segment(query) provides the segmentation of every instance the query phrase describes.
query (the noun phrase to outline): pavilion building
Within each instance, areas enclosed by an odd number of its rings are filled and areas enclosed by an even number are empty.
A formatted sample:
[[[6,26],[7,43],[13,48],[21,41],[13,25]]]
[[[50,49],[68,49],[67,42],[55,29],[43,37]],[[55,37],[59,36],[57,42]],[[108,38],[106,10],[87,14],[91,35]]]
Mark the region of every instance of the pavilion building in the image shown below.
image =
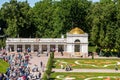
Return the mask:
[[[67,52],[72,55],[77,55],[74,53],[81,53],[79,54],[83,56],[83,57],[87,55],[88,55],[88,34],[84,32],[84,31],[77,27],[75,28],[74,28],[69,32],[66,34],[66,38],[65,39],[63,35],[61,38],[7,38],[6,43],[6,51],[9,52],[13,51],[17,52],[18,48],[19,49],[23,52],[24,52],[29,48],[31,51],[31,53],[36,51],[40,51],[41,53],[48,52],[52,51],[54,49],[59,52],[61,49],[65,52]]]

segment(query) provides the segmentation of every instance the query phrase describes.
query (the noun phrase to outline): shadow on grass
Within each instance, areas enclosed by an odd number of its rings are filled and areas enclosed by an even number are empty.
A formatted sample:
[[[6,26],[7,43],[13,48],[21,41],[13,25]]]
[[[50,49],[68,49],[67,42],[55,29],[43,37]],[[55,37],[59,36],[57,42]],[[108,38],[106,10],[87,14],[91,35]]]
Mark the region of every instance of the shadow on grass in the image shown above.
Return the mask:
[[[53,64],[52,68],[56,68]]]
[[[51,78],[48,80],[55,80],[57,78]]]
[[[49,80],[55,80],[57,79],[50,76]],[[51,74],[52,74],[56,72],[52,71]]]
[[[54,65],[52,65],[52,68],[56,68],[56,66]],[[53,60],[53,64],[58,61]]]

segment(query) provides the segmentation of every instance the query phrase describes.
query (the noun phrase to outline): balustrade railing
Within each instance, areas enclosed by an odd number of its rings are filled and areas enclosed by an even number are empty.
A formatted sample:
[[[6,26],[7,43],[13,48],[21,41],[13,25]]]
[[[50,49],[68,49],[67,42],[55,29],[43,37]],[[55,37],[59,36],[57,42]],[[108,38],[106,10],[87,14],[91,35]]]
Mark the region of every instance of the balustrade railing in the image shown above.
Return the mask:
[[[66,39],[64,38],[65,39],[61,38],[7,38],[6,42],[66,42]]]

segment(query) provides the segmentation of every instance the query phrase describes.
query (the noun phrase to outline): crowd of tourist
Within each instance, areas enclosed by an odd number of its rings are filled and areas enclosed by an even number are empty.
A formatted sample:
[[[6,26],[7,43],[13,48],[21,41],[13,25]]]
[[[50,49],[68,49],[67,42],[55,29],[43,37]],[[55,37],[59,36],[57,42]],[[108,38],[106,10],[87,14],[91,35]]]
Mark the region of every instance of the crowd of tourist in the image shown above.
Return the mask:
[[[31,67],[30,69],[29,65],[30,63],[29,62],[32,57],[31,56],[29,53],[24,54],[20,52],[16,53],[8,53],[1,51],[0,55],[0,59],[1,59],[9,63],[9,66],[6,72],[7,73],[0,73],[0,80],[40,80],[41,78],[41,71],[42,70],[44,69],[40,68],[42,69],[40,70],[39,66],[35,64],[32,69]],[[41,67],[42,67],[42,66],[41,64]],[[42,64],[42,61],[41,63]]]

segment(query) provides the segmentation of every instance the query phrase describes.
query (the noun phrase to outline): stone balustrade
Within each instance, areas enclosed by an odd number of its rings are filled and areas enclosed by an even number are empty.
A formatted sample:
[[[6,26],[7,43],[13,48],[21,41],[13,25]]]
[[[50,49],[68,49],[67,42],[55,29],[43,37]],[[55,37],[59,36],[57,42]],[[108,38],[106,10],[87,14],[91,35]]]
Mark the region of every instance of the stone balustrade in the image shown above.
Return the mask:
[[[6,42],[63,42],[61,43],[66,42],[66,39],[64,38],[7,38]]]

